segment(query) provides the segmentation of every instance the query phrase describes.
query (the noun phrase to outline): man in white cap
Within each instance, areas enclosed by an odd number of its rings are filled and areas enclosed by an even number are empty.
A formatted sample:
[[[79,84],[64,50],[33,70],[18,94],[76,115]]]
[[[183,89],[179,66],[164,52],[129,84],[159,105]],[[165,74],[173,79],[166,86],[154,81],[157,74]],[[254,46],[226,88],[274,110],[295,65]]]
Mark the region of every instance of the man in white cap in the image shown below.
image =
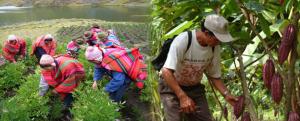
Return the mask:
[[[34,53],[35,55],[36,56],[39,61],[41,57],[44,54],[48,54],[52,56],[56,55],[55,54],[56,48],[57,44],[56,46],[56,41],[52,35],[50,34],[45,34],[47,35],[43,35],[37,38],[37,39],[34,44],[33,42],[32,49],[32,50],[30,54],[32,56]]]
[[[214,14],[207,16],[202,26],[201,30],[192,30],[191,44],[188,49],[188,33],[184,32],[178,35],[173,41],[170,47],[166,62],[161,70],[162,74],[160,79],[159,90],[164,109],[165,116],[167,121],[179,121],[183,119],[190,121],[210,121],[212,120],[205,94],[205,88],[201,81],[204,73],[208,79],[209,79],[217,90],[223,95],[227,102],[229,102],[232,106],[238,99],[232,95],[221,80],[221,62],[220,53],[221,49],[219,43],[222,42],[229,42],[233,40],[228,30],[228,21],[224,17]]]
[[[14,63],[16,62],[16,59],[24,59],[24,58],[26,55],[26,43],[25,39],[22,38],[15,35],[9,35],[7,40],[5,41],[4,46],[2,49],[3,50],[3,54],[6,60],[7,60]]]

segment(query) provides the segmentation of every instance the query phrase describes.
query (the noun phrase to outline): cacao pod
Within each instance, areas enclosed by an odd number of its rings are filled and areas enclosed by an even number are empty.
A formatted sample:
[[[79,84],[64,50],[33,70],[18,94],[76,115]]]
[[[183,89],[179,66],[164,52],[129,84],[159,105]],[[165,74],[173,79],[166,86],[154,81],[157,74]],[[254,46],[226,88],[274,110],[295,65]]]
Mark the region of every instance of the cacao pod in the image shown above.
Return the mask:
[[[240,117],[244,110],[245,106],[244,105],[245,97],[242,95],[238,97],[238,101],[234,104],[234,114],[238,120],[239,116]]]
[[[251,121],[250,115],[249,112],[247,112],[243,113],[243,115],[241,121]]]
[[[294,43],[295,43],[297,33],[295,25],[291,24],[289,24],[284,31],[283,36],[281,40],[281,43],[279,49],[278,59],[280,64],[281,64],[287,59],[288,55],[292,48]]]
[[[283,36],[281,41],[281,45],[282,44],[289,46],[293,45],[296,40],[296,35],[297,33],[295,25],[291,24],[290,23],[284,31]]]
[[[291,111],[289,114],[289,116],[288,121],[300,121],[299,114],[298,116],[297,112],[295,112]]]
[[[282,77],[277,73],[276,72],[273,76],[271,84],[271,92],[272,98],[275,103],[279,104],[282,98],[283,92],[283,86]]]
[[[270,91],[271,89],[271,85],[273,74],[275,73],[275,69],[273,61],[270,59],[269,58],[263,66],[263,78],[264,84]]]
[[[293,46],[288,46],[284,44],[281,44],[278,51],[278,59],[280,65],[281,63],[281,66],[286,59],[287,59],[292,47]]]

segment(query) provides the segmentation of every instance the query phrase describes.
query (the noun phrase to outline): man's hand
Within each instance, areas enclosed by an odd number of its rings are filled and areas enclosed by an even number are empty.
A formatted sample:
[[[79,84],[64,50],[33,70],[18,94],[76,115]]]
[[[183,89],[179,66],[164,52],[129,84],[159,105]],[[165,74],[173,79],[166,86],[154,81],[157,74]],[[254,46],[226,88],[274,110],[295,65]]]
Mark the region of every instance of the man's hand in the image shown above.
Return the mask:
[[[92,88],[96,90],[97,88],[97,82],[95,80],[92,86]]]
[[[238,100],[236,97],[230,94],[226,94],[228,95],[225,95],[225,100],[233,106],[234,106],[234,105]]]
[[[180,112],[189,113],[191,113],[195,111],[196,109],[196,107],[194,101],[189,97],[185,95],[186,96],[183,96],[179,98],[180,104]]]

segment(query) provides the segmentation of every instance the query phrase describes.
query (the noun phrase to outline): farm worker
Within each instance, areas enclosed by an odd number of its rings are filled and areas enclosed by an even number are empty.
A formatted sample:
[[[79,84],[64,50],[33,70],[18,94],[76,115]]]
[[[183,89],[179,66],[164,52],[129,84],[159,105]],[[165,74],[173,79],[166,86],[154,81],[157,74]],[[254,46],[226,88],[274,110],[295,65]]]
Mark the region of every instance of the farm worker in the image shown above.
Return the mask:
[[[37,38],[35,42],[34,42],[32,46],[32,50],[30,54],[32,56],[34,53],[36,57],[39,61],[40,59],[43,54],[47,54],[53,56],[55,55],[56,48],[57,44],[56,46],[56,41],[52,35],[50,34],[45,34],[47,35],[43,35]]]
[[[16,60],[19,56],[19,59],[24,59],[24,58],[26,54],[26,41],[22,38],[15,35],[9,35],[7,39],[4,44],[3,51],[3,55],[5,59],[11,62],[16,63]]]
[[[61,56],[54,58],[50,55],[46,54],[42,55],[42,56],[40,60],[40,65],[42,69],[41,74],[45,82],[53,88],[54,89],[50,91],[54,94],[59,94],[61,99],[63,102],[65,107],[70,107],[73,100],[73,98],[72,94],[77,86],[81,83],[79,82],[85,80],[85,72],[82,64],[77,60],[73,58],[64,56]]]
[[[80,46],[77,42],[76,40],[74,40],[70,41],[67,45],[67,54],[71,56],[73,58],[77,59],[78,57],[79,52],[80,48]]]
[[[142,89],[144,85],[142,81],[146,79],[147,74],[145,70],[146,67],[141,60],[140,54],[137,48],[136,48],[129,50],[122,49],[116,48],[111,48],[103,49],[95,46],[93,46],[88,47],[85,53],[87,60],[95,64],[94,72],[93,79],[94,77],[94,82],[92,86],[95,89],[97,86],[97,81],[102,79],[103,75],[105,74],[110,75],[111,79],[107,85],[106,83],[105,90],[105,91],[109,93],[111,99],[116,102],[120,102],[125,91],[128,87],[129,86],[131,81],[135,82],[135,85],[140,89]],[[130,58],[128,54],[130,54],[132,58]]]
[[[78,54],[80,47],[76,42],[75,40],[71,41],[70,41],[67,46],[67,51],[66,49],[67,53],[65,54],[63,54],[54,56],[54,58],[56,58],[60,56],[63,56],[76,59],[78,58]],[[45,81],[43,76],[41,76],[39,88],[39,94],[40,96],[44,96],[45,94],[48,90],[49,86],[46,81]]]
[[[93,25],[92,23],[92,26],[90,30],[92,32],[98,33],[104,30],[104,29],[101,28],[98,24],[94,23]]]
[[[204,73],[215,87],[232,106],[237,102],[237,98],[232,95],[221,80],[221,59],[220,55],[221,49],[219,43],[222,42],[231,42],[233,39],[228,30],[228,21],[224,17],[214,14],[207,16],[202,26],[201,30],[192,30],[192,40],[190,48],[186,52],[188,41],[188,33],[184,32],[180,34],[174,39],[169,51],[166,62],[161,70],[162,74],[162,78],[160,78],[159,86],[159,90],[162,103],[163,103],[165,116],[167,121],[179,121],[185,118],[189,121],[211,121],[213,120],[211,116],[205,94],[205,87],[200,82]]]
[[[113,30],[109,30],[107,31],[103,31],[98,33],[98,37],[101,43],[100,42],[100,46],[107,47],[121,47],[122,49],[121,43],[115,32]]]
[[[89,46],[93,46],[97,44],[98,44],[98,42],[97,33],[95,32],[88,31],[84,32],[84,37]]]

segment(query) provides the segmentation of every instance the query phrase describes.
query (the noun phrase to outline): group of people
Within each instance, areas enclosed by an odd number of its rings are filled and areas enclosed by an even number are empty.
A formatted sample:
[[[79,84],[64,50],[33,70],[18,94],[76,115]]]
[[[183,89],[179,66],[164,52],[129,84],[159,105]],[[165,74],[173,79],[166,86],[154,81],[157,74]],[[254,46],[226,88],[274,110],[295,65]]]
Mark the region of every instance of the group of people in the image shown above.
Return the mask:
[[[32,45],[32,50],[30,53],[31,56],[35,56],[39,62],[39,66],[41,67],[41,75],[39,87],[40,88],[39,95],[43,96],[49,91],[54,95],[58,95],[63,102],[65,108],[69,109],[72,104],[73,98],[72,94],[81,81],[85,80],[86,74],[82,63],[77,60],[81,46],[87,46],[86,49],[85,56],[87,60],[95,65],[93,77],[94,81],[92,88],[97,89],[97,81],[102,80],[103,75],[107,75],[111,77],[110,81],[105,85],[105,90],[113,101],[118,102],[122,101],[124,93],[132,81],[138,88],[142,89],[144,85],[143,80],[145,80],[147,76],[146,67],[143,56],[140,53],[138,48],[127,48],[121,45],[120,41],[116,34],[113,30],[106,30],[101,28],[97,25],[94,25],[90,30],[83,33],[83,39],[77,38],[74,39],[67,44],[66,54],[56,54],[57,40],[50,34],[48,34],[38,37]],[[26,41],[22,38],[15,35],[9,35],[4,44],[3,51],[4,58],[10,62],[15,63],[20,59],[23,59],[26,55]]]

